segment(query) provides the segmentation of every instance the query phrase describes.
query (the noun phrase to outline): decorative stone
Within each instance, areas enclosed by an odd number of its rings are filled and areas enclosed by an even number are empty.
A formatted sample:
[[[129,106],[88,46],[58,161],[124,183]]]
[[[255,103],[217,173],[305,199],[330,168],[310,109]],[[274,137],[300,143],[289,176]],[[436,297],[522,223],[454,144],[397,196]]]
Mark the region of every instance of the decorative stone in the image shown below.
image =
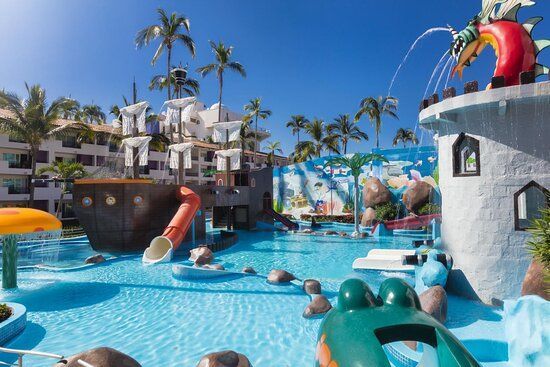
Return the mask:
[[[347,232],[339,232],[339,236],[342,237],[347,237],[349,236]]]
[[[306,293],[310,295],[316,294],[321,294],[321,286],[320,282],[314,279],[305,279],[303,283],[303,288]]]
[[[209,354],[202,357],[196,367],[253,367],[247,357],[242,354],[229,350],[223,351]]]
[[[85,259],[84,263],[87,264],[97,264],[105,262],[106,260],[102,254],[95,254],[97,255],[93,255]]]
[[[254,268],[250,267],[244,267],[242,270],[243,273],[253,274],[257,274],[257,273]]]
[[[338,233],[338,232],[331,230],[329,230],[325,232],[324,235],[328,236],[333,235],[337,235]]]
[[[202,268],[204,268],[214,270],[220,270],[222,271],[226,269],[220,264],[207,264],[202,266]]]
[[[492,89],[496,89],[501,88],[506,86],[505,77],[506,76],[494,76],[492,79],[491,85]]]
[[[546,300],[550,302],[550,296],[549,289],[545,289],[544,274],[544,270],[542,265],[537,261],[532,261],[528,269],[524,278],[521,290],[521,296],[532,295],[537,295]]]
[[[363,214],[361,220],[361,225],[364,227],[368,227],[373,225],[373,221],[375,220],[376,216],[376,210],[370,207],[368,207]]]
[[[364,232],[357,232],[359,233],[355,233],[351,236],[354,236],[352,237],[358,239],[367,238],[369,236],[368,233]]]
[[[206,264],[210,264],[213,261],[214,257],[212,250],[205,246],[199,246],[199,247],[191,250],[189,260],[194,262],[196,266],[201,266]]]
[[[316,315],[326,314],[332,307],[328,299],[323,295],[317,295],[305,309],[303,313],[303,318],[310,318]]]
[[[457,94],[456,89],[457,88],[451,87],[450,87],[443,90],[443,99],[447,99],[456,97]]]
[[[307,234],[312,234],[315,232],[311,229],[307,228],[303,230],[302,233]]]
[[[391,201],[391,194],[389,190],[383,185],[379,179],[375,177],[370,177],[366,182],[363,188],[363,202],[365,207],[374,207],[377,205],[383,204]]]
[[[478,92],[479,90],[479,86],[478,81],[471,81],[464,84],[464,94],[468,94]]]
[[[429,314],[443,324],[445,323],[447,316],[447,296],[446,292],[444,288],[440,286],[434,286],[425,291],[419,296],[421,307],[423,311]]]
[[[81,367],[78,361],[79,359],[88,363],[96,367],[141,367],[141,365],[131,357],[111,348],[105,347],[99,347],[101,348],[92,349],[72,356],[55,364],[54,367]]]
[[[278,269],[272,269],[267,278],[267,281],[272,284],[287,283],[291,281],[296,279],[296,277],[292,274],[284,270]]]
[[[430,184],[423,181],[416,181],[403,193],[402,200],[408,211],[415,213],[424,205],[430,202],[433,195],[434,188]]]

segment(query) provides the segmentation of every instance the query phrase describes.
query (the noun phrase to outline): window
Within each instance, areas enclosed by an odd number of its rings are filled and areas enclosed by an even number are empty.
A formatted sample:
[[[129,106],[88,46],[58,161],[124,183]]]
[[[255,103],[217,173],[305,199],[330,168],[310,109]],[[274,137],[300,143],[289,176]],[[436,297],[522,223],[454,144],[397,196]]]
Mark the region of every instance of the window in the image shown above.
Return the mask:
[[[93,166],[94,164],[94,156],[92,155],[77,154],[76,160],[77,162],[82,164],[85,166]]]
[[[550,205],[550,192],[545,188],[534,181],[532,181],[514,194],[514,219],[515,229],[519,231],[524,230],[530,227],[532,220],[541,218],[540,210]]]
[[[26,178],[22,178],[16,177],[18,178],[3,178],[2,181],[2,186],[8,188],[8,194],[29,194],[28,181]]]
[[[79,148],[81,147],[76,136],[72,135],[62,136],[62,147],[75,148]]]
[[[96,166],[103,166],[105,164],[106,158],[105,156],[96,156]]]
[[[48,163],[48,158],[49,156],[48,151],[45,151],[39,150],[36,157],[37,163]]]
[[[479,142],[478,140],[463,133],[461,133],[453,145],[453,177],[480,176],[480,159]]]
[[[2,158],[3,161],[7,161],[8,163],[8,167],[11,168],[23,168],[27,169],[31,167],[31,162],[28,155],[27,154],[11,153],[3,153]]]

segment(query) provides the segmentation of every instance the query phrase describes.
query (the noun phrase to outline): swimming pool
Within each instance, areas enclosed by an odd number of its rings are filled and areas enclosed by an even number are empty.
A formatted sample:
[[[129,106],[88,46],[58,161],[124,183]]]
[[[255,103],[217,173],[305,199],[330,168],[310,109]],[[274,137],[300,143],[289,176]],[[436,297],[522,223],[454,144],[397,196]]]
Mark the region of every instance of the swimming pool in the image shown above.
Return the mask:
[[[300,316],[310,299],[297,287],[268,285],[263,278],[250,277],[203,282],[179,281],[171,276],[171,263],[145,268],[141,263],[141,256],[135,255],[76,271],[54,272],[37,269],[19,271],[19,290],[1,293],[3,300],[22,303],[27,306],[29,323],[25,332],[7,346],[13,348],[34,349],[68,355],[99,346],[110,346],[130,355],[144,366],[194,366],[203,354],[224,349],[232,349],[247,355],[255,366],[312,366],[319,319],[307,320]],[[411,238],[407,236],[354,240],[332,236],[310,236],[259,231],[239,233],[240,242],[232,248],[216,254],[216,260],[230,270],[238,270],[250,265],[263,275],[275,268],[287,269],[300,278],[315,278],[321,281],[324,291],[334,304],[339,284],[348,277],[359,277],[368,282],[375,292],[388,274],[374,272],[358,273],[351,270],[351,264],[356,257],[363,256],[372,248],[398,248],[410,244]],[[480,306],[473,316],[466,311],[464,301],[457,309],[449,308],[449,322],[458,332],[459,337],[474,340],[472,348],[479,348],[479,342],[486,339],[500,343],[497,335],[502,335],[499,311]],[[51,366],[51,360],[31,358],[25,363],[35,366]],[[502,365],[492,357],[488,366]],[[411,280],[407,274],[391,274]],[[1,356],[2,361],[12,361],[5,356]],[[472,334],[471,329],[479,330],[478,334]]]

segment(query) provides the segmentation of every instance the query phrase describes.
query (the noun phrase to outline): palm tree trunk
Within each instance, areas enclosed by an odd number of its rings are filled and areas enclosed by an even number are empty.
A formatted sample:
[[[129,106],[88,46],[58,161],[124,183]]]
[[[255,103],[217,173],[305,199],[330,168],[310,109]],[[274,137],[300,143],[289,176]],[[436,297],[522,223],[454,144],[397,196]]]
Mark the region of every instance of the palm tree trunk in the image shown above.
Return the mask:
[[[62,184],[61,187],[61,192],[60,197],[57,208],[55,216],[57,217],[55,218],[61,219],[60,216],[61,209],[63,201],[65,190],[65,184]]]
[[[31,174],[29,186],[29,200],[28,204],[29,208],[33,208],[34,206],[35,188],[35,183],[34,181],[36,177],[36,167],[37,163],[36,158],[38,152],[38,148],[34,147],[31,147],[31,153],[30,151],[31,159]]]
[[[376,147],[379,148],[379,136],[381,125],[381,123],[380,118],[377,118],[375,131],[376,133]]]
[[[168,49],[167,54],[167,76],[166,74],[167,80],[167,96],[168,100],[171,100],[171,49],[171,45],[166,48]],[[168,128],[169,139],[171,143],[173,138],[172,133],[172,129],[171,122],[168,127]]]
[[[344,154],[345,156],[347,153],[347,140],[343,139],[342,142],[343,142]]]
[[[258,115],[256,115],[255,120],[255,126],[254,143],[254,159],[253,157],[254,162],[254,166],[256,169],[256,163],[257,145],[258,141],[257,137],[257,133]]]
[[[359,211],[360,213],[359,206],[359,176],[354,176],[354,188],[355,192],[354,203],[354,224],[355,228],[354,230],[357,235],[359,235],[360,231],[359,224]]]
[[[300,141],[300,131],[298,128],[297,135],[297,142],[299,145]]]
[[[218,116],[218,122],[221,122],[222,109],[222,105],[223,87],[223,74],[219,74],[219,96],[218,103],[219,101],[218,111],[219,109]]]

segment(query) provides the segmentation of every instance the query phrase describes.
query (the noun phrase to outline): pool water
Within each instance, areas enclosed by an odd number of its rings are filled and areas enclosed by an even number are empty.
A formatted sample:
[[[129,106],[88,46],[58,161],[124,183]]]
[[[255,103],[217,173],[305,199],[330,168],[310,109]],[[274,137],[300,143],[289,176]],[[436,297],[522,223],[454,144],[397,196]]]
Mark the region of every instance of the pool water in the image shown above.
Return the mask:
[[[130,355],[144,366],[195,366],[202,354],[225,349],[232,349],[247,355],[255,366],[281,366],[304,367],[313,365],[315,345],[320,319],[306,320],[301,315],[310,299],[295,285],[280,286],[270,285],[261,277],[244,277],[210,281],[180,281],[171,277],[171,263],[147,267],[141,265],[141,256],[135,255],[76,271],[55,272],[38,269],[19,271],[19,290],[0,292],[2,300],[22,303],[27,307],[29,323],[25,332],[6,346],[13,348],[31,349],[68,355],[99,346],[110,346]],[[239,243],[230,249],[216,254],[216,260],[230,270],[238,270],[251,265],[261,274],[267,274],[271,269],[280,268],[293,272],[299,279],[314,278],[321,280],[324,291],[334,304],[337,290],[342,281],[349,277],[359,277],[368,282],[376,294],[381,282],[388,276],[399,276],[413,282],[409,275],[372,272],[355,272],[350,268],[354,259],[365,255],[371,248],[398,248],[410,245],[411,238],[406,236],[363,240],[257,231],[239,233]],[[485,340],[498,343],[503,334],[498,311],[477,305],[478,309],[470,307],[471,302],[457,301],[461,309],[449,308],[449,319],[463,339],[473,339],[471,348],[482,348]],[[51,366],[53,361],[26,356],[26,366]],[[487,366],[498,365],[502,357],[485,356]],[[1,361],[14,362],[9,356],[0,355]],[[480,331],[472,334],[473,329]]]

